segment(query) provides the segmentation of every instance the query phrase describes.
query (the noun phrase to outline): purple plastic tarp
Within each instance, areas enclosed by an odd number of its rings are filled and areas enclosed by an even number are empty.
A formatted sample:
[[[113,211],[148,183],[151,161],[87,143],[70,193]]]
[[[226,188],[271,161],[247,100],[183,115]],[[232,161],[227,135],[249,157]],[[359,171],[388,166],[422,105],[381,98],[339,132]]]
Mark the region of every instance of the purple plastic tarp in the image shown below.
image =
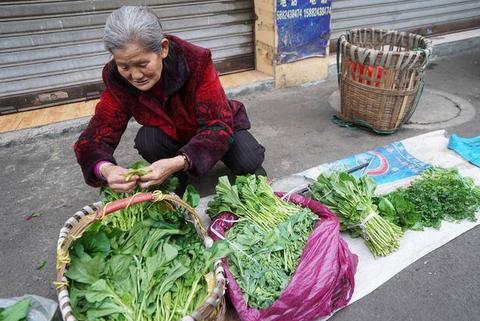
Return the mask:
[[[308,239],[296,271],[293,275],[288,285],[282,292],[277,300],[269,307],[265,309],[258,309],[247,306],[244,300],[242,291],[228,268],[228,260],[224,257],[223,264],[227,279],[227,294],[241,321],[306,321],[315,320],[331,314],[335,311],[347,305],[353,293],[354,287],[354,277],[358,260],[357,256],[351,253],[345,241],[340,238],[338,218],[325,206],[318,202],[296,194],[289,195],[289,201],[300,206],[309,208],[320,217]],[[236,217],[233,213],[223,212],[211,224],[209,232],[214,241],[220,239],[218,234],[223,235],[234,225]],[[276,193],[281,198],[285,193]]]

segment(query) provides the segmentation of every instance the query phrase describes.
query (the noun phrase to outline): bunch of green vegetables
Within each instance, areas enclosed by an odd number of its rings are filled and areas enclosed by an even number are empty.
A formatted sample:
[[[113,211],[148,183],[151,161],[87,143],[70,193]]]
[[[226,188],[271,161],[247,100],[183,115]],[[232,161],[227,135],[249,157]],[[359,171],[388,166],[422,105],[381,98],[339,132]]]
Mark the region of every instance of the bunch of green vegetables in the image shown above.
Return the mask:
[[[264,177],[260,176],[237,176],[234,186],[230,184],[227,177],[221,177],[216,188],[216,197],[209,203],[208,214],[215,215],[220,212],[227,211],[234,213],[241,219],[228,232],[225,239],[233,252],[228,256],[229,262],[229,268],[243,292],[245,301],[249,306],[257,308],[265,308],[269,306],[277,299],[288,284],[295,270],[308,238],[318,217],[308,209],[304,209],[291,203],[282,200],[275,195]]]
[[[180,219],[176,212],[165,210],[166,204],[164,203],[142,203],[136,206],[126,209],[119,210],[115,215],[110,215],[103,220],[103,224],[109,225],[113,227],[118,228],[124,231],[128,231],[134,224],[143,220],[149,211],[154,211],[163,213],[170,216],[168,219],[174,221]],[[120,199],[126,198],[140,192],[145,192],[148,190],[136,186],[132,193],[122,193],[116,192],[107,187],[105,187],[100,190],[103,197],[104,204]],[[160,185],[153,187],[157,190],[168,192],[173,192],[177,188],[178,182],[178,178],[172,176]],[[146,174],[145,165],[141,160],[133,164],[129,167],[129,171],[125,176],[125,180],[134,175],[138,175],[141,176]],[[195,191],[184,194],[191,198],[191,195],[199,195]],[[192,187],[191,185],[189,190],[190,192]]]
[[[309,188],[312,198],[316,199],[332,209],[339,216],[341,231],[349,231],[353,237],[362,236],[367,246],[374,256],[384,256],[389,254],[399,248],[399,241],[403,233],[400,227],[386,220],[379,215],[378,211],[373,199],[376,187],[375,181],[365,175],[358,179],[345,172],[334,171],[330,173],[322,173],[317,179]]]
[[[266,231],[246,220],[241,221],[228,231],[225,239],[232,244],[232,252],[229,256],[229,268],[243,292],[244,299],[249,306],[262,309],[269,307],[286,287],[295,271],[309,235],[313,228],[313,222],[318,218],[309,209],[299,209],[296,214],[291,216],[285,221],[279,224],[274,228]]]
[[[186,224],[182,217],[183,213],[165,204],[154,204],[141,203],[125,208],[117,220],[95,223],[84,233],[82,237],[74,242],[70,250],[71,262],[66,275],[69,281],[70,297],[74,315],[79,320],[100,321],[164,321],[177,320],[190,313],[204,301],[208,293],[208,287],[213,279],[211,271],[214,262],[221,257],[225,256],[227,248],[221,243],[217,243],[208,250],[202,244],[192,224]],[[125,196],[109,191],[107,195],[115,199]],[[198,199],[198,197],[186,196],[185,199]],[[190,187],[189,193],[194,193]],[[114,216],[120,213],[109,215]],[[195,206],[199,204],[189,204]]]
[[[414,181],[408,188],[401,188],[378,199],[378,205],[380,212],[386,219],[399,225],[407,229],[420,230],[424,227],[428,227],[439,228],[442,220],[455,221],[465,219],[472,220],[476,220],[476,214],[480,209],[480,187],[475,186],[473,179],[460,175],[457,169],[453,168],[449,169],[437,167],[431,167],[423,172],[419,178]]]
[[[237,176],[234,185],[231,185],[227,176],[220,177],[216,189],[216,194],[213,200],[209,202],[207,212],[208,214],[213,215],[225,211],[231,212],[235,214],[239,217],[247,219],[265,231],[272,229],[280,223],[286,221],[290,216],[298,213],[299,207],[284,201],[277,197],[273,192],[265,177],[252,175],[245,176]]]

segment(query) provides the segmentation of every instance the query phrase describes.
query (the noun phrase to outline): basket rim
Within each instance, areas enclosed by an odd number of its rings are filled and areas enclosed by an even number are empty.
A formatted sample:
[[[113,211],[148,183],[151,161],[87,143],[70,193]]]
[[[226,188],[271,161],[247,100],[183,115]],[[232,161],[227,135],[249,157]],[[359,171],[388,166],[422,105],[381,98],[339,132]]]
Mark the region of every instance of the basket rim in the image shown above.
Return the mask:
[[[348,55],[352,61],[364,60],[359,62],[363,64],[367,56],[371,56],[370,65],[379,65],[383,67],[389,68],[390,61],[409,56],[409,59],[401,67],[401,69],[408,68],[412,68],[420,57],[426,62],[432,53],[431,41],[427,38],[418,34],[401,31],[393,31],[384,29],[370,28],[357,28],[349,30],[338,38],[338,43],[337,54]],[[410,37],[419,43],[423,42],[423,47],[419,47],[415,50],[393,51],[374,49],[360,46],[347,40],[347,36],[357,32],[368,32],[378,33],[384,37],[388,36],[401,37]],[[354,53],[356,53],[362,59],[356,59]],[[379,59],[380,58],[382,62],[378,64],[374,62]]]
[[[136,203],[148,201],[154,202],[159,201],[164,201],[176,204],[182,206],[190,206],[174,194],[165,194],[159,199],[157,194],[149,192],[147,193],[139,193],[127,198],[104,204],[100,201],[83,207],[80,211],[78,211],[66,221],[60,231],[59,238],[57,244],[57,253],[56,280],[54,284],[56,288],[60,311],[64,321],[77,321],[72,312],[72,308],[70,304],[68,284],[65,275],[68,263],[66,260],[61,260],[66,251],[68,256],[71,243],[75,237],[72,237],[71,233],[75,228],[87,222],[85,226],[87,227],[96,222],[103,219],[106,215],[115,213],[124,208]],[[211,271],[214,275],[215,284],[212,290],[205,299],[204,303],[198,306],[189,316],[186,316],[182,319],[189,319],[200,320],[206,318],[211,315],[226,310],[222,308],[218,311],[217,307],[225,304],[224,298],[226,286],[226,281],[225,272],[221,264],[221,258],[213,264]],[[207,235],[206,228],[197,226],[201,221],[194,219],[192,220],[198,235],[203,241],[205,247],[209,247],[213,244],[213,240]],[[188,210],[190,214],[196,213],[194,209],[190,207]],[[86,229],[80,231],[80,237],[87,230]],[[211,310],[209,313],[201,312]],[[170,197],[163,197],[166,195],[170,195]],[[127,206],[120,207],[122,204]],[[111,208],[107,209],[110,204]]]

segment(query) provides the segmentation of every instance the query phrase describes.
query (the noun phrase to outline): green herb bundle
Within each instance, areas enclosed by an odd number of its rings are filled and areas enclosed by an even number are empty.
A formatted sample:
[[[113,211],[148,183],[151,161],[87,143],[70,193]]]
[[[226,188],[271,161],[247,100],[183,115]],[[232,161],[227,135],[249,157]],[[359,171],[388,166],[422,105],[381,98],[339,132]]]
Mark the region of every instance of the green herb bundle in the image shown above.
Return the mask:
[[[389,254],[399,248],[399,240],[403,234],[401,228],[380,216],[373,201],[376,185],[372,179],[366,176],[357,179],[351,175],[344,172],[335,171],[330,173],[322,173],[317,179],[309,188],[312,197],[329,207],[339,216],[341,231],[349,231],[353,237],[362,236],[367,246],[374,256],[384,256]]]
[[[229,256],[229,268],[243,292],[245,300],[249,306],[257,308],[265,308],[269,306],[279,297],[281,292],[287,285],[295,271],[308,238],[318,217],[308,209],[304,209],[291,203],[282,200],[276,196],[264,177],[251,175],[237,177],[234,185],[231,185],[227,177],[221,177],[216,188],[216,196],[209,204],[208,213],[212,215],[225,211],[231,212],[238,216],[241,220],[225,235],[232,252]]]
[[[382,215],[393,221],[397,221],[402,227],[414,229],[422,229],[422,227],[428,227],[439,228],[442,220],[455,221],[465,219],[472,220],[476,220],[476,214],[480,209],[480,187],[475,186],[473,179],[459,174],[458,170],[453,168],[449,169],[437,167],[433,167],[426,170],[407,188],[401,188],[393,192],[388,194],[379,200],[379,206]]]
[[[164,204],[154,203],[140,203],[124,209],[119,221],[110,221],[93,224],[81,237],[73,243],[70,251],[71,261],[66,275],[69,280],[71,302],[75,316],[78,320],[101,321],[164,321],[177,320],[189,314],[203,302],[208,294],[208,288],[212,275],[211,271],[214,261],[226,255],[227,248],[221,243],[216,243],[210,250],[205,248],[196,233],[192,224],[185,223],[182,212]],[[121,198],[110,191],[109,196],[113,198]],[[199,199],[190,195],[187,199]],[[130,221],[131,217],[136,217],[135,221]],[[127,230],[121,229],[128,226]]]

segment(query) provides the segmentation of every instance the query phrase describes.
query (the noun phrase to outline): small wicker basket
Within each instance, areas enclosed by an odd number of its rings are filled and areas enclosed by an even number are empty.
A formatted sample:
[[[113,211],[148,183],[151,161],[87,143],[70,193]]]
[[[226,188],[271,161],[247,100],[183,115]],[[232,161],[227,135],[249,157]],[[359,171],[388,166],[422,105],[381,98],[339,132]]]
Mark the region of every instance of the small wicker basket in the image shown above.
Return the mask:
[[[423,89],[423,76],[432,50],[426,38],[416,34],[368,28],[350,30],[338,39],[337,58],[338,77],[341,96],[341,119],[346,122],[369,127],[377,133],[392,133],[401,127],[404,122],[408,121],[415,110]]]
[[[189,219],[193,222],[199,235],[206,247],[212,246],[213,240],[208,236],[207,231],[196,211],[181,199],[174,194],[165,194],[157,192],[151,193],[140,193],[128,198],[119,200],[109,203],[104,206],[99,202],[86,206],[81,210],[77,212],[69,219],[65,223],[61,230],[57,246],[56,286],[59,303],[59,307],[64,321],[77,321],[72,312],[69,295],[67,281],[65,274],[68,266],[69,248],[73,241],[82,236],[84,231],[92,224],[126,207],[142,202],[168,202],[173,205],[182,207],[186,209],[189,215]],[[181,321],[198,321],[202,320],[215,321],[221,321],[225,320],[225,315],[226,305],[224,296],[225,290],[225,274],[219,259],[213,266],[215,284],[204,303],[188,316],[183,317]]]

